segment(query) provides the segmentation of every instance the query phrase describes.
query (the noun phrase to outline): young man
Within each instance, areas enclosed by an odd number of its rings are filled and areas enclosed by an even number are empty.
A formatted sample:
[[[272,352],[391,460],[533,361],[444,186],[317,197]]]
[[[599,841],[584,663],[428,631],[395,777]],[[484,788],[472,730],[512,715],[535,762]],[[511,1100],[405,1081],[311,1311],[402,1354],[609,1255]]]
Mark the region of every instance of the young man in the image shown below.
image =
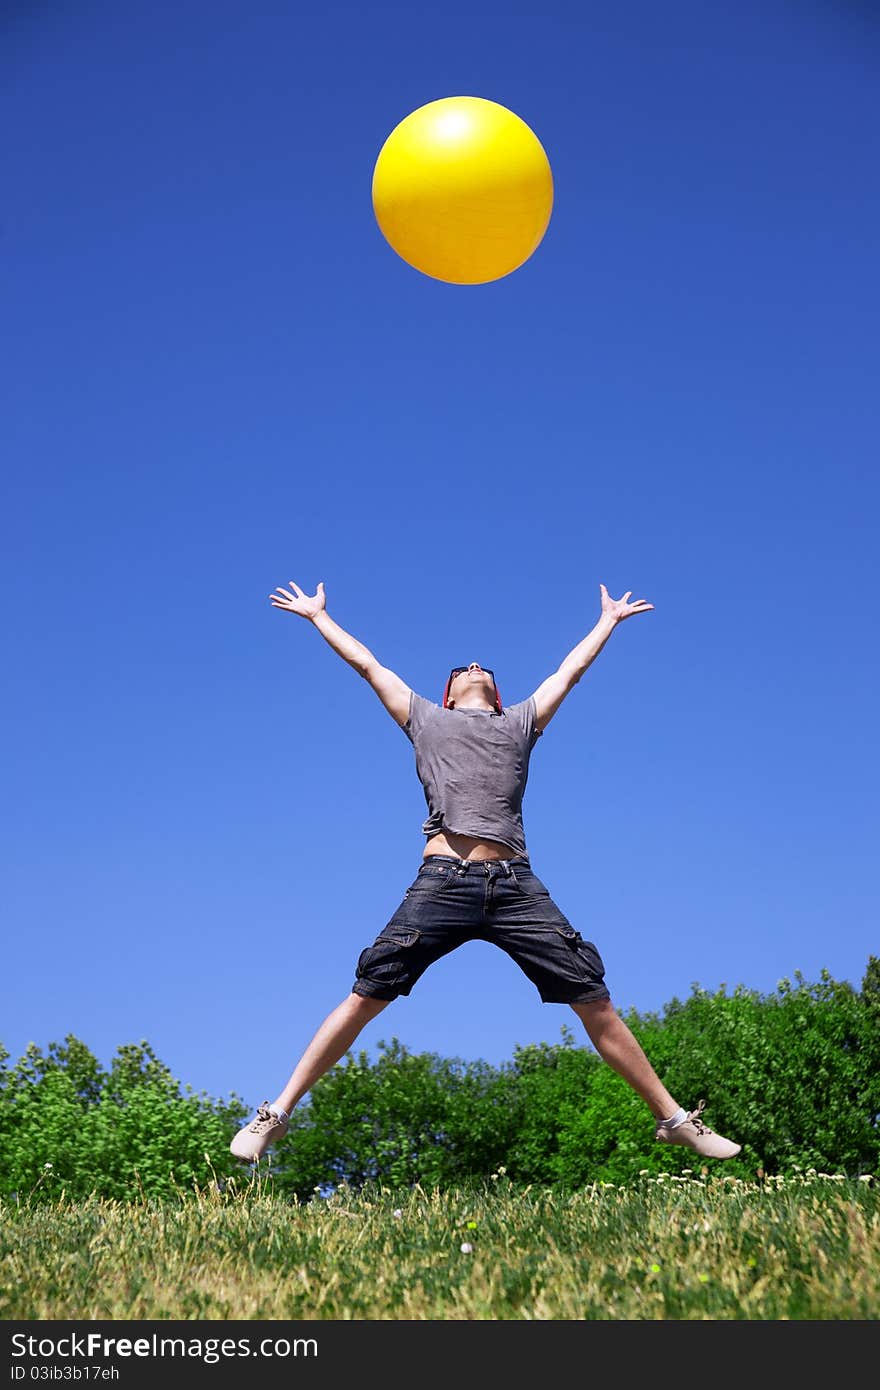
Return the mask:
[[[400,995],[407,995],[428,965],[472,938],[495,943],[511,957],[538,988],[542,1001],[568,1004],[581,1020],[596,1051],[643,1099],[655,1118],[657,1141],[686,1145],[703,1157],[730,1158],[742,1147],[706,1128],[701,1118],[704,1102],[688,1113],[664,1087],[636,1039],[614,1008],[604,981],[604,965],[594,944],[582,939],[532,871],[524,838],[521,808],[532,748],[561,704],[623,620],[654,608],[644,600],[629,602],[631,590],[615,601],[600,584],[601,614],[595,626],[527,700],[504,708],[493,672],[474,661],[450,671],[441,706],[416,694],[392,671],[382,666],[367,648],[337,625],[327,612],[323,583],[308,597],[294,581],[269,596],[274,607],[311,621],[331,647],[366,679],[413,744],[429,814],[422,828],[427,837],[421,867],[388,923],[359,957],[352,992],[325,1018],[274,1104],[264,1102],[231,1143],[231,1152],[242,1161],[254,1161],[287,1132],[290,1111],[322,1075],[345,1055],[365,1025]]]

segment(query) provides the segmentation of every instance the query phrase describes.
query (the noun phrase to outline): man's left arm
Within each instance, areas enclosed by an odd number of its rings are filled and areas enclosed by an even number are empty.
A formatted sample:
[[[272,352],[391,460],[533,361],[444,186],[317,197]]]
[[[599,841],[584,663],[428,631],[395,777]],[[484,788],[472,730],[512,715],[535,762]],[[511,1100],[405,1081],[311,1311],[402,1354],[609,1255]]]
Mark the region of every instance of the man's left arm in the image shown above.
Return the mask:
[[[627,591],[620,600],[612,600],[604,584],[600,584],[602,612],[594,628],[566,657],[558,669],[541,684],[534,693],[536,708],[536,728],[542,732],[565,698],[603,648],[615,627],[622,621],[636,613],[651,611],[654,605],[642,600],[629,602],[632,591]]]

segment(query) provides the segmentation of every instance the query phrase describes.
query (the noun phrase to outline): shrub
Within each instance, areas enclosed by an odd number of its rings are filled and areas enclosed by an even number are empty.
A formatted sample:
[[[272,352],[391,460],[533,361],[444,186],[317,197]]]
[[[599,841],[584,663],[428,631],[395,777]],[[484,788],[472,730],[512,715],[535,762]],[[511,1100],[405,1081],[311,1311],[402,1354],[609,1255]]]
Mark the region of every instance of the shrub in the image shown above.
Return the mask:
[[[33,1044],[14,1067],[7,1067],[8,1052],[0,1048],[0,1193],[55,1195],[62,1190],[73,1199],[94,1193],[111,1199],[172,1196],[176,1188],[209,1179],[212,1166],[219,1175],[234,1172],[234,1162],[228,1152],[230,1132],[244,1116],[244,1107],[235,1097],[224,1104],[182,1089],[146,1042],[119,1047],[109,1071],[104,1071],[84,1043],[69,1034],[64,1044],[51,1043],[45,1055]]]

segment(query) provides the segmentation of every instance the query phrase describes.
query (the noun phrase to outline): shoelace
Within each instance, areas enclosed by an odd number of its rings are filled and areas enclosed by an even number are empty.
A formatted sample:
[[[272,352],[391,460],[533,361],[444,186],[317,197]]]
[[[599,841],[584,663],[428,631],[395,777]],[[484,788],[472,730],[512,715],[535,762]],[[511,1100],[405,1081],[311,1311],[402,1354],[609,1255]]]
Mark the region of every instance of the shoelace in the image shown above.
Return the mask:
[[[692,1122],[697,1130],[698,1134],[707,1134],[714,1133],[704,1123],[699,1117],[705,1107],[705,1099],[701,1099],[696,1109],[688,1115],[688,1121]]]
[[[258,1132],[259,1126],[270,1122],[277,1121],[277,1117],[271,1111],[267,1102],[259,1105],[255,1118],[250,1127],[253,1132]]]

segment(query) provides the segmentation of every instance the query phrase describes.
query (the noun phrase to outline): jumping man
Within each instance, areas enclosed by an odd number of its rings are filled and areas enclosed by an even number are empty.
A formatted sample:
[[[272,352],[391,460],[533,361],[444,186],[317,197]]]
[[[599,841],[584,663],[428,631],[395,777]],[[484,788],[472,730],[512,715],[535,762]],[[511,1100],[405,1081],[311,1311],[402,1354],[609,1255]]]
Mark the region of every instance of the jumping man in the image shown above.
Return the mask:
[[[426,841],[419,871],[386,926],[358,958],[353,989],[321,1024],[275,1102],[264,1102],[232,1141],[231,1152],[242,1161],[254,1161],[287,1132],[290,1112],[318,1079],[347,1053],[365,1025],[400,995],[408,995],[426,968],[470,939],[492,942],[506,952],[536,986],[543,1002],[568,1004],[581,1020],[596,1051],[644,1100],[654,1117],[657,1141],[686,1145],[702,1156],[723,1159],[735,1156],[742,1146],[708,1129],[701,1119],[704,1101],[688,1112],[665,1088],[633,1034],[612,1005],[599,952],[566,918],[532,869],[523,832],[522,805],[531,752],[548,723],[621,622],[654,606],[641,599],[630,603],[631,590],[615,601],[600,583],[601,614],[594,628],[526,701],[504,707],[493,672],[476,661],[451,669],[440,705],[417,694],[327,614],[323,582],[310,597],[293,582],[269,596],[274,607],[309,620],[334,650],[366,680],[414,746],[416,767],[430,813],[422,826]]]

